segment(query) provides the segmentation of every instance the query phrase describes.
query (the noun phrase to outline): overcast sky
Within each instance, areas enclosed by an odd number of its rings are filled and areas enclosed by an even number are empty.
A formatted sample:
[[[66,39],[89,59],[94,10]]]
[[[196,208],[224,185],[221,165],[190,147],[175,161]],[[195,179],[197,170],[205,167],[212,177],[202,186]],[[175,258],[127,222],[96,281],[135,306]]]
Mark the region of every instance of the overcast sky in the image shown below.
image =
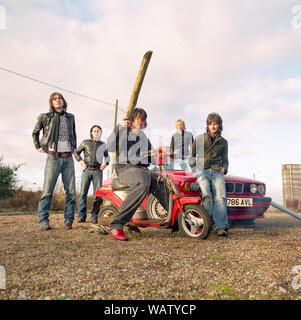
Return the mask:
[[[44,82],[104,101],[109,104],[94,101],[62,91],[68,103],[68,111],[75,115],[79,143],[88,137],[90,127],[97,123],[104,128],[103,141],[107,138],[114,124],[114,103],[118,98],[120,108],[126,110],[143,55],[150,49],[153,53],[137,104],[148,111],[148,124],[153,144],[169,144],[177,118],[185,119],[187,129],[195,135],[204,132],[207,115],[211,112],[218,112],[224,120],[223,136],[229,141],[229,174],[252,178],[265,182],[267,186],[267,193],[274,201],[282,203],[282,187],[281,164],[300,163],[301,159],[300,139],[301,107],[301,21],[297,7],[301,2],[288,0],[122,0],[90,0],[86,1],[48,0],[39,1],[27,0],[0,0],[0,67],[5,68]],[[25,163],[19,170],[19,177],[24,187],[34,190],[42,187],[46,156],[35,151],[32,139],[32,131],[39,113],[48,112],[48,98],[55,89],[10,73],[0,69],[1,116],[0,121],[0,150],[5,162],[14,164]],[[81,171],[80,166],[76,162],[76,175],[79,182]],[[120,109],[118,119],[122,118],[124,114]]]

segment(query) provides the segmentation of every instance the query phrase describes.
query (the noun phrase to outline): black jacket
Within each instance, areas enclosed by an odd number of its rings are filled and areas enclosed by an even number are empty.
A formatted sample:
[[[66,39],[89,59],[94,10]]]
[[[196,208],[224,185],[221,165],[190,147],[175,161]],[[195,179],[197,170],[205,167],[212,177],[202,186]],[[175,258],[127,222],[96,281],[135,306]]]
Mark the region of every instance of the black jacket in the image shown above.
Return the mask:
[[[49,142],[55,142],[56,145],[58,141],[53,141],[53,137],[55,136],[54,130],[55,124],[55,117],[60,115],[52,111],[47,113],[43,113],[38,117],[37,122],[33,130],[32,135],[34,144],[36,149],[43,148],[46,153],[48,150],[48,146]],[[66,117],[68,126],[69,134],[69,138],[71,146],[72,152],[76,147],[76,141],[75,120],[74,115],[70,113],[65,112]],[[43,130],[43,135],[41,139],[39,139],[40,131]]]
[[[143,131],[141,130],[135,133],[134,131],[127,127],[123,127],[119,124],[114,130],[109,137],[107,141],[108,148],[109,152],[113,152],[116,153],[116,158],[114,162],[116,171],[124,170],[131,166],[147,167],[151,164],[155,164],[156,162],[154,158],[151,154],[152,147],[151,143]]]
[[[77,161],[83,160],[80,154],[83,150],[84,152],[84,161],[88,167],[96,167],[100,166],[103,162],[107,164],[108,165],[110,161],[110,157],[105,143],[102,141],[95,141],[92,139],[87,139],[82,142],[79,147],[75,150],[74,155],[74,156]]]

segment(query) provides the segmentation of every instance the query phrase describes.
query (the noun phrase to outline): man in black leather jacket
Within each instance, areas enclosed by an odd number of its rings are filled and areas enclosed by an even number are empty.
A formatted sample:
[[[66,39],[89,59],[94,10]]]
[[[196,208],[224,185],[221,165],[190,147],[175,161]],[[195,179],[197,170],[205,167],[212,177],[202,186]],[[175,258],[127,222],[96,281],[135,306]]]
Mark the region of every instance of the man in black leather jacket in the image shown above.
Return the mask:
[[[100,126],[94,125],[90,130],[91,139],[84,140],[76,150],[75,149],[74,155],[77,161],[79,161],[83,169],[81,180],[81,188],[78,206],[78,222],[86,222],[87,200],[87,196],[88,192],[91,182],[93,182],[93,191],[94,197],[97,189],[101,187],[102,183],[103,176],[102,172],[110,162],[110,159],[106,145],[103,141],[100,141],[102,130]],[[91,215],[91,219],[92,223],[97,223],[97,219],[99,210],[99,206],[97,211],[92,210]],[[79,154],[84,151],[84,161]]]
[[[67,103],[62,94],[55,92],[49,98],[50,111],[40,115],[32,133],[33,141],[38,152],[47,154],[44,176],[44,183],[42,195],[39,201],[38,210],[38,220],[42,230],[47,230],[51,229],[49,222],[49,211],[53,193],[59,174],[61,174],[65,192],[66,192],[66,198],[64,212],[64,224],[67,229],[71,229],[74,218],[74,211],[76,198],[75,189],[75,175],[74,164],[72,154],[76,146],[76,136],[74,115],[66,112],[67,107]],[[41,129],[43,134],[41,141],[39,137]]]

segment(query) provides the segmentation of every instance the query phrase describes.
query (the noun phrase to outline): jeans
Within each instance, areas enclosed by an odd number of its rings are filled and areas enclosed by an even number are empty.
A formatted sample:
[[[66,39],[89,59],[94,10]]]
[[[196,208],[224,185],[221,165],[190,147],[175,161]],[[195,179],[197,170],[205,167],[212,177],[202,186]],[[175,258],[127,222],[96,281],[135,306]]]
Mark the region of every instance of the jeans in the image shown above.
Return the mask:
[[[212,168],[197,172],[198,182],[200,186],[203,200],[206,196],[210,199],[202,203],[206,210],[211,217],[213,224],[212,228],[214,232],[215,231],[220,228],[225,229],[228,223],[227,207],[226,196],[226,191],[224,173],[213,170]]]
[[[82,172],[81,179],[81,188],[78,206],[78,219],[86,219],[87,203],[87,196],[88,192],[91,182],[93,183],[93,192],[94,196],[96,194],[96,190],[101,187],[102,183],[102,171],[98,170],[90,170],[86,169]],[[97,212],[92,211],[91,214],[91,219],[93,220],[97,220],[99,210],[98,208]]]
[[[74,212],[76,200],[75,185],[75,174],[73,158],[57,158],[52,155],[48,155],[47,157],[44,174],[44,180],[43,191],[41,197],[39,201],[38,210],[38,220],[40,225],[42,225],[49,222],[49,211],[54,190],[59,174],[61,174],[64,188],[66,195],[64,210],[64,223],[70,222],[72,225],[74,218]]]

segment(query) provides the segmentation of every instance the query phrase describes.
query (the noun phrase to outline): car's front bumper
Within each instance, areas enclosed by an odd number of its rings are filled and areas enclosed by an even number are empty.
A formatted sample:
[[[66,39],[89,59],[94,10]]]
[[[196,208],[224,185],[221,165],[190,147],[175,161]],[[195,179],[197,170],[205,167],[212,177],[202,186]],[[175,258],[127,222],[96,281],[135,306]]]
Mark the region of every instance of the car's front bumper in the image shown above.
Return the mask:
[[[243,207],[244,206],[236,207],[227,207],[228,217],[229,220],[247,219],[251,219],[264,218],[264,213],[269,207],[272,199],[269,197],[262,197],[256,196],[258,197],[252,197],[253,199],[253,206]],[[234,198],[240,198],[238,197],[234,196],[236,197]],[[244,197],[242,198],[246,198],[248,197]]]

